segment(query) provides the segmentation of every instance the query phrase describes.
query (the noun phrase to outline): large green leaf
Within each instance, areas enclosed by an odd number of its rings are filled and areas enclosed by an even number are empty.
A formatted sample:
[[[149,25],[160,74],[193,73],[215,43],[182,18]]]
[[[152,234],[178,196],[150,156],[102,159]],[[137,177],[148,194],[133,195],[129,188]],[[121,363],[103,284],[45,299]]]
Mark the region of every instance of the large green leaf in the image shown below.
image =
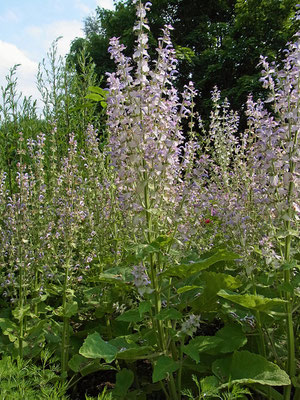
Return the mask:
[[[7,318],[0,318],[0,327],[1,329],[3,334],[8,336],[10,341],[14,343],[17,339],[17,337],[16,333],[18,330],[18,328],[16,324],[9,319]]]
[[[215,253],[209,256],[201,257],[197,259],[188,260],[178,265],[168,268],[164,273],[164,275],[171,276],[175,276],[181,278],[185,278],[208,268],[214,264],[221,261],[232,261],[241,257],[238,254],[228,251],[225,249],[218,249]]]
[[[274,312],[275,314],[277,308],[284,305],[287,301],[277,298],[267,298],[263,296],[259,295],[247,294],[239,294],[235,293],[225,290],[221,290],[218,292],[218,296],[231,301],[244,307],[248,309],[259,311],[267,313]]]
[[[94,359],[98,358],[103,359],[108,363],[112,362],[116,357],[118,350],[116,347],[104,341],[99,334],[100,333],[95,332],[95,333],[89,335],[85,340],[83,346],[79,350],[79,354],[85,357]]]
[[[194,360],[198,363],[200,360],[200,353],[207,353],[211,354],[213,350],[217,348],[221,345],[223,344],[223,339],[213,336],[198,336],[191,340],[190,341],[187,345],[183,346],[183,352],[188,355]]]
[[[153,348],[150,346],[141,346],[139,347],[134,347],[126,349],[121,349],[117,354],[116,358],[119,359],[127,360],[128,361],[132,361],[140,359],[144,359],[148,358],[152,351],[153,353]]]
[[[128,335],[126,336],[119,336],[110,340],[109,343],[114,346],[120,351],[120,349],[125,348],[134,348],[138,347],[138,344],[136,344],[136,340],[131,337],[134,335]]]
[[[100,359],[93,360],[91,361],[79,354],[75,354],[69,361],[68,364],[71,370],[77,373],[80,372],[82,376],[85,376],[91,373],[102,370],[116,370],[116,368],[111,365],[105,364],[101,364],[99,360]]]
[[[236,351],[232,356],[224,359],[220,359],[215,361],[212,366],[212,370],[213,372],[225,386],[230,382],[230,384],[236,383],[245,384],[249,384],[256,383],[264,385],[275,386],[288,385],[290,384],[290,380],[286,372],[282,370],[275,364],[266,360],[265,358],[257,354],[251,353],[248,351]]]
[[[166,320],[177,320],[182,318],[182,314],[180,312],[173,308],[169,308],[167,309],[161,310],[155,317],[156,319],[165,321]]]
[[[201,287],[202,286],[194,285],[187,285],[182,287],[181,286],[178,290],[177,288],[177,293],[180,294],[196,289],[200,289]]]
[[[170,236],[166,235],[159,235],[155,240],[150,243],[151,245],[152,246],[158,250],[168,247],[173,240],[173,238],[170,234]]]
[[[223,273],[219,273],[208,271],[204,271],[201,276],[201,279],[204,283],[204,289],[201,294],[194,300],[190,304],[194,311],[199,313],[202,312],[210,312],[218,310],[220,308],[219,299],[217,295],[220,289],[235,289],[241,286],[242,283],[239,278],[234,277],[228,274]]]
[[[142,317],[144,313],[149,312],[151,309],[151,305],[150,301],[144,301],[140,303],[138,308],[140,316]]]
[[[113,395],[121,398],[125,398],[126,394],[127,394],[128,390],[132,384],[134,379],[134,373],[130,370],[124,368],[116,374],[116,382],[115,386],[113,390]]]
[[[141,336],[140,334],[136,332],[135,334],[121,335],[115,338],[110,340],[109,343],[113,345],[119,349],[124,348],[134,348],[139,347],[139,344],[141,340]],[[128,324],[125,325],[128,327]],[[127,332],[128,334],[128,330],[127,328]]]
[[[69,360],[68,364],[70,369],[75,372],[79,372],[82,367],[87,363],[87,359],[86,358],[79,354],[74,354],[70,360]]]
[[[109,273],[103,273],[99,275],[98,282],[107,283],[112,284],[121,285],[123,286],[128,284],[124,281],[124,277],[123,276]]]
[[[68,318],[72,316],[77,314],[78,310],[78,303],[75,301],[71,301],[73,302],[67,302],[65,307],[63,311],[64,313],[64,317],[66,317]]]
[[[132,309],[134,310],[129,310],[125,312],[116,318],[117,321],[132,322],[139,322],[143,320],[143,316],[140,315],[140,313],[139,309]]]
[[[60,306],[54,311],[56,315],[60,316],[61,317],[69,318],[72,316],[77,314],[78,310],[78,304],[77,302],[72,300],[73,301],[68,301],[65,306],[65,307]]]
[[[127,261],[130,263],[134,263],[139,262],[144,259],[148,257],[149,257],[150,254],[157,253],[161,251],[161,248],[165,247],[169,242],[171,239],[168,237],[163,236],[159,236],[156,240],[150,243],[141,243],[133,245],[128,248],[130,254],[127,257]],[[141,189],[142,192],[146,183],[147,182],[143,182]],[[150,212],[150,210],[146,211]]]
[[[183,346],[183,352],[191,357],[195,361],[198,363],[200,360],[200,353],[205,353],[213,355],[223,353],[229,353],[241,347],[246,344],[247,340],[245,335],[243,332],[241,327],[237,325],[230,325],[223,328],[217,332],[215,336],[200,336],[196,337],[190,341],[187,345]]]
[[[155,383],[164,379],[170,374],[174,372],[179,369],[179,363],[176,362],[169,357],[165,356],[160,356],[162,357],[159,357],[155,364],[153,371],[152,377],[153,383]]]
[[[203,353],[201,356],[201,363],[198,363],[188,357],[184,357],[183,361],[183,365],[182,363],[184,369],[191,374],[197,372],[195,373],[200,374],[203,376],[208,374],[211,373],[211,365],[213,361],[215,361],[216,357],[215,356],[207,355]]]
[[[237,325],[228,325],[218,331],[215,336],[219,338],[223,339],[223,343],[221,343],[218,349],[221,353],[228,353],[238,349],[243,346],[247,343],[247,339],[243,331],[241,326]]]
[[[110,370],[117,371],[117,368],[116,368],[111,365],[107,364],[103,364],[98,360],[93,360],[81,368],[80,373],[83,377],[94,373],[100,371],[106,371]]]

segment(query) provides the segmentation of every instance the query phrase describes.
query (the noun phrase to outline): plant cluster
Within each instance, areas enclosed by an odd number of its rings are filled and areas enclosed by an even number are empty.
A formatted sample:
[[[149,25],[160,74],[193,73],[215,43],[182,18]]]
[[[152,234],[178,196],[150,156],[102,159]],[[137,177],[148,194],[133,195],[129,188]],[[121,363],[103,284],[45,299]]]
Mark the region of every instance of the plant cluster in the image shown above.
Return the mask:
[[[106,103],[108,139],[101,147],[97,129],[91,124],[75,129],[77,124],[73,114],[74,133],[69,132],[70,125],[63,124],[68,97],[47,97],[52,108],[46,118],[53,130],[30,137],[18,132],[15,168],[4,165],[1,171],[0,202],[0,261],[1,267],[0,353],[23,360],[29,358],[38,365],[46,350],[52,354],[51,363],[43,366],[53,381],[67,382],[70,396],[75,393],[82,379],[91,374],[114,377],[108,386],[105,379],[98,386],[100,399],[244,399],[255,395],[257,399],[298,400],[300,395],[299,368],[299,259],[299,105],[299,35],[287,46],[285,64],[280,68],[262,58],[262,83],[269,91],[274,114],[268,113],[262,101],[255,102],[249,96],[247,108],[248,127],[243,133],[239,131],[237,114],[231,111],[228,101],[221,102],[219,89],[212,90],[213,107],[207,132],[194,110],[196,93],[192,83],[186,85],[181,95],[174,87],[178,65],[170,37],[171,25],[165,26],[158,41],[157,60],[151,61],[148,51],[148,22],[146,16],[151,4],[137,1],[136,46],[132,59],[124,55],[124,47],[117,38],[111,38],[109,50],[117,71],[108,74],[108,95],[93,84],[86,98]],[[188,135],[184,137],[182,127],[186,122],[189,127]],[[9,126],[7,116],[3,130]]]

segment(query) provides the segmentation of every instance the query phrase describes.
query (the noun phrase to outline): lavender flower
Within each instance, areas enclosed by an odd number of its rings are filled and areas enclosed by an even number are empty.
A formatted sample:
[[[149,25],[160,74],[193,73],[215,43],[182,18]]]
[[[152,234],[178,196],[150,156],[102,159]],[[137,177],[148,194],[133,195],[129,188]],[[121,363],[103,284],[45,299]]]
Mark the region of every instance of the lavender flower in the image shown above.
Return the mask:
[[[190,108],[193,103],[192,99],[196,93],[191,83],[185,88],[182,104],[173,83],[176,75],[177,61],[170,37],[171,26],[167,25],[162,29],[162,34],[158,41],[157,53],[159,57],[154,61],[155,69],[150,68],[152,63],[148,51],[148,25],[146,17],[146,11],[150,6],[150,2],[145,5],[138,1],[137,11],[138,21],[134,28],[137,33],[136,47],[132,59],[123,55],[124,46],[120,44],[117,38],[111,38],[109,51],[117,66],[117,71],[108,75],[109,91],[107,113],[110,132],[109,149],[111,164],[114,168],[117,175],[116,183],[118,200],[124,216],[134,227],[134,232],[137,237],[142,235],[143,226],[145,222],[145,214],[149,213],[151,207],[151,216],[158,232],[167,232],[172,224],[180,217],[185,184],[182,178],[194,161],[197,146],[191,143],[185,145],[184,150],[187,156],[185,162],[181,163],[180,157],[182,154],[183,138],[181,127],[181,120],[191,114]]]
[[[148,276],[145,266],[142,263],[141,265],[133,267],[132,274],[134,278],[134,284],[136,287],[140,295],[142,296],[146,293],[150,293],[153,291],[150,286],[151,282]]]
[[[181,331],[183,333],[187,335],[192,337],[196,332],[200,325],[200,316],[197,316],[193,314],[192,314],[188,316],[184,322],[182,322]]]

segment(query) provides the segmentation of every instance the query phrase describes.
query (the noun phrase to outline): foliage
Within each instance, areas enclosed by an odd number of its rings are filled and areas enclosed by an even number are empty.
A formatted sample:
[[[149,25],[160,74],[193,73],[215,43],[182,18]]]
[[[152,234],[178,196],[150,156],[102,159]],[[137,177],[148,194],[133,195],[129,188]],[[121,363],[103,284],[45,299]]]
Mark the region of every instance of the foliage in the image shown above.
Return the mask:
[[[0,129],[1,169],[8,174],[9,188],[11,194],[15,192],[14,176],[19,158],[17,150],[18,146],[19,132],[22,132],[22,136],[25,142],[37,140],[37,135],[42,132],[46,135],[53,135],[54,150],[59,158],[66,155],[70,132],[74,132],[80,148],[84,147],[84,138],[81,133],[92,123],[95,129],[101,128],[102,134],[100,142],[104,143],[106,139],[106,134],[103,128],[105,119],[103,111],[103,104],[99,105],[97,116],[95,111],[98,105],[86,98],[88,88],[98,83],[94,70],[94,64],[90,60],[84,48],[76,55],[76,63],[80,70],[76,72],[75,64],[65,62],[62,58],[57,56],[57,43],[58,39],[53,42],[45,60],[40,64],[37,79],[37,87],[40,91],[43,107],[42,111],[38,106],[37,101],[32,101],[31,97],[27,98],[18,92],[17,65],[11,68],[6,78],[7,83],[5,87],[1,87],[2,99],[0,106]],[[49,166],[50,149],[46,148],[46,165]],[[30,163],[31,154],[25,155],[26,163]]]
[[[65,394],[67,389],[66,385],[57,382],[57,377],[55,373],[52,369],[39,367],[31,363],[25,362],[21,359],[14,361],[7,355],[0,360],[0,386],[1,398],[9,400],[31,400],[40,399],[67,400],[68,398]]]
[[[177,67],[179,72],[176,85],[181,90],[191,75],[197,89],[201,94],[201,101],[197,105],[197,109],[206,121],[209,116],[211,106],[210,93],[212,87],[216,85],[222,90],[222,95],[229,99],[234,109],[238,109],[244,125],[243,110],[249,93],[253,93],[255,99],[265,97],[265,93],[262,89],[259,80],[260,75],[257,66],[261,54],[280,61],[284,58],[284,47],[299,28],[299,23],[294,19],[297,0],[258,0],[245,1],[233,0],[215,0],[211,2],[195,0],[153,0],[148,15],[149,24],[151,28],[149,35],[149,55],[154,55],[161,26],[171,23],[175,29],[172,33],[172,38],[179,62]],[[69,57],[74,58],[84,44],[95,63],[98,77],[113,71],[114,66],[107,52],[109,38],[117,36],[126,47],[126,55],[132,54],[134,47],[134,37],[132,31],[134,23],[134,8],[131,1],[121,2],[116,3],[116,11],[110,11],[97,7],[95,17],[88,17],[85,22],[86,39],[75,39],[71,45]]]
[[[197,93],[191,82],[179,93],[175,86],[178,61],[170,37],[172,28],[169,24],[164,27],[157,46],[157,58],[152,62],[149,44],[147,13],[150,5],[137,2],[135,30],[137,38],[133,57],[124,54],[124,47],[117,37],[111,38],[109,50],[117,70],[108,74],[109,89],[105,91],[91,82],[90,71],[82,79],[81,96],[76,100],[68,95],[73,75],[68,76],[68,67],[54,61],[55,47],[50,55],[52,68],[39,82],[48,82],[42,90],[46,100],[44,134],[35,118],[25,124],[34,131],[31,138],[12,129],[15,94],[6,103],[5,129],[11,129],[16,145],[13,169],[7,161],[1,168],[0,205],[0,303],[0,348],[3,363],[29,359],[41,376],[65,383],[75,392],[83,378],[96,373],[104,377],[98,386],[100,398],[141,399],[156,395],[165,399],[200,398],[246,399],[250,395],[277,400],[297,400],[299,396],[299,281],[299,34],[289,46],[284,62],[278,65],[261,57],[262,83],[269,94],[268,102],[274,107],[274,117],[267,111],[263,102],[248,98],[246,115],[248,122],[246,131],[239,130],[238,117],[216,87],[211,94],[213,109],[206,129],[196,117],[194,99]],[[109,133],[106,143],[101,143],[96,129],[91,125],[81,125],[83,116],[89,117],[89,111],[81,108],[66,124],[69,100],[84,104],[88,99],[94,107],[104,102]],[[188,127],[188,135],[182,135],[185,123]],[[56,395],[60,387],[50,386]],[[76,128],[72,134],[67,126]]]

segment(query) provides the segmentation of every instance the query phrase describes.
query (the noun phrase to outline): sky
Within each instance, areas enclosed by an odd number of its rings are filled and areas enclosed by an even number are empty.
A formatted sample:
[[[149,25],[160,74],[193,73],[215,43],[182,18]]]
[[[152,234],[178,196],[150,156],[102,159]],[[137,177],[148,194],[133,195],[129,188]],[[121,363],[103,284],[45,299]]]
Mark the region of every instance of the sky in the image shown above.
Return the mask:
[[[109,9],[113,9],[113,0],[0,0],[0,86],[6,86],[6,81],[5,77],[8,73],[10,68],[15,64],[21,64],[17,71],[18,83],[18,88],[24,95],[38,98],[39,94],[35,86],[38,63],[42,61],[46,56],[48,50],[51,44],[57,37],[62,36],[58,43],[58,53],[63,56],[68,52],[71,41],[77,37],[84,37],[83,28],[83,21],[86,17],[94,12],[97,6],[103,7]]]

